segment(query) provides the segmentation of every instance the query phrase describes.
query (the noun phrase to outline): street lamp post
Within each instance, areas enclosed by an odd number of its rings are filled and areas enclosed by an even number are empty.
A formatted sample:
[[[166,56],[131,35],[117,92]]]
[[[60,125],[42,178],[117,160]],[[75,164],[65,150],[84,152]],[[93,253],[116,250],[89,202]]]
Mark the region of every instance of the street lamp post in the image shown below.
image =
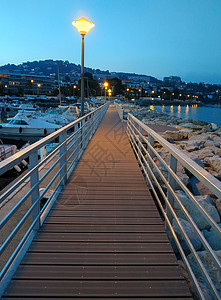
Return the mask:
[[[89,31],[91,29],[95,26],[92,22],[88,21],[86,18],[82,18],[80,19],[72,22],[72,25],[75,26],[80,33],[82,37],[82,47],[81,66],[81,116],[85,115],[84,114],[84,37]]]

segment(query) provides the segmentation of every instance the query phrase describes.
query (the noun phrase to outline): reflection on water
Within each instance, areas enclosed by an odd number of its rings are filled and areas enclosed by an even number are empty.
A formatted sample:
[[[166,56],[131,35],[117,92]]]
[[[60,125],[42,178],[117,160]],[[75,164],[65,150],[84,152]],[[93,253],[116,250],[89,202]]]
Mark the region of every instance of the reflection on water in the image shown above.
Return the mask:
[[[178,105],[180,106],[172,106],[174,105],[169,106],[161,105],[163,106],[158,106],[150,105],[150,109],[152,110],[156,110],[164,112],[170,115],[173,115],[180,118],[187,119],[198,120],[207,122],[211,123],[215,123],[221,126],[221,105],[201,106],[196,105],[198,104],[194,104],[189,106],[189,105],[184,106]]]
[[[171,105],[170,110],[173,115],[174,110],[173,109],[173,105]]]

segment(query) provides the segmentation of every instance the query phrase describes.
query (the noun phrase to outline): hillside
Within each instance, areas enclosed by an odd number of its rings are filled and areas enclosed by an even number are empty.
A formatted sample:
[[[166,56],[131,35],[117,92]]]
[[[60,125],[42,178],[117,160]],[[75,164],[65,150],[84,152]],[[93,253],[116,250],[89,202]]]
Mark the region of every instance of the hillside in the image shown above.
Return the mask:
[[[49,59],[51,60],[45,60],[29,62],[29,61],[18,65],[10,64],[0,66],[0,72],[4,73],[8,73],[27,74],[38,75],[51,76],[57,78],[57,61]],[[157,83],[161,82],[161,81],[152,76],[142,75],[137,74],[133,73],[115,72],[103,71],[99,69],[94,69],[85,67],[85,72],[91,72],[95,78],[99,79],[107,77],[117,77],[123,80],[131,80],[129,79],[138,80],[145,80],[153,83]],[[68,75],[70,76],[71,80],[79,79],[81,71],[81,66],[68,61],[64,61],[60,60],[59,63],[59,67],[60,75],[61,79]]]

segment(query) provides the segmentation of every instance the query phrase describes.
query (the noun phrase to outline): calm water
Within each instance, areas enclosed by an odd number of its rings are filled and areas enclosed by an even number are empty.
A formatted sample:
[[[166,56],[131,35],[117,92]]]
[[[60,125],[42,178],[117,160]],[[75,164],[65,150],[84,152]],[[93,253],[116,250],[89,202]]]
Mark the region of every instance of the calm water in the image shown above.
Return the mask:
[[[168,106],[164,105],[160,106],[151,105],[150,108],[151,109],[159,111],[182,118],[183,119],[187,119],[198,120],[216,124],[220,126],[221,126],[221,105],[202,106],[198,106],[197,104],[194,105],[180,106]]]

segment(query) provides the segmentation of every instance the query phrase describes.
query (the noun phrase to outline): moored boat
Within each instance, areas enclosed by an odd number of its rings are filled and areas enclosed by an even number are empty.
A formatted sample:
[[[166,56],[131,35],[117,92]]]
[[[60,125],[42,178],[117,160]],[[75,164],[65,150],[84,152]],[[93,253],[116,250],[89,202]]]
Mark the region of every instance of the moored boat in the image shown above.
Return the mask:
[[[0,126],[0,138],[7,138],[11,139],[28,141],[30,137],[31,138],[39,138],[47,135],[62,127],[60,125],[49,123],[38,117],[34,117],[31,113],[28,116],[27,111],[19,111],[10,121],[9,123],[2,123]]]

